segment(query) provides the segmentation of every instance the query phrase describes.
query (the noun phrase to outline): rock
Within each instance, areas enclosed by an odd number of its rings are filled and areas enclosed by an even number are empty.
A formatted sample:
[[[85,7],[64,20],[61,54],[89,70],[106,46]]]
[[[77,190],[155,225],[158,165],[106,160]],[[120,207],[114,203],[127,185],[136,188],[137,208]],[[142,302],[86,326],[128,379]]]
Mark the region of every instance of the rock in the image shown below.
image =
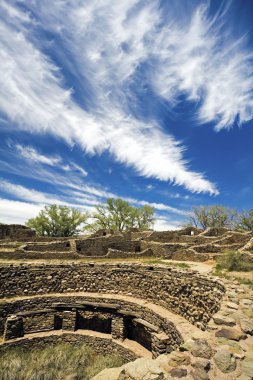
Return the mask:
[[[93,376],[92,380],[109,380],[107,379],[114,380],[118,380],[123,379],[125,378],[121,376],[124,376],[124,370],[121,369],[123,368],[112,368],[108,369],[105,369],[103,370],[98,374],[94,377]]]
[[[236,379],[237,380],[252,380],[253,378],[252,376],[248,376],[244,374],[243,374]]]
[[[202,339],[194,339],[190,351],[193,356],[198,357],[209,359],[212,357],[213,353],[211,346],[210,346],[206,340]]]
[[[179,378],[186,377],[187,375],[187,369],[183,368],[173,368],[170,372],[171,377],[174,377]]]
[[[170,379],[169,375],[164,372],[159,366],[156,361],[148,358],[141,358],[126,364],[119,368],[107,369],[104,370],[91,379],[94,380],[153,380],[168,380]]]
[[[223,349],[219,349],[214,356],[213,359],[217,367],[224,373],[228,373],[234,371],[236,368],[236,363],[235,359],[229,350]]]
[[[250,376],[249,377],[251,380],[253,377],[253,362],[252,358],[246,357],[242,362],[241,364],[242,374],[246,376]]]
[[[239,329],[233,328],[224,328],[222,329],[217,331],[215,334],[216,337],[221,337],[232,340],[238,341],[242,339],[246,339],[247,337],[247,335],[242,333]]]
[[[242,331],[245,333],[250,334],[248,335],[253,335],[253,322],[249,320],[245,319],[243,319],[239,321],[240,326]]]
[[[219,325],[223,325],[232,326],[236,324],[235,320],[232,318],[225,316],[221,314],[217,313],[213,318],[214,322]]]
[[[253,301],[249,299],[241,299],[240,303],[245,306],[248,306],[253,304]]]
[[[228,308],[236,310],[239,308],[238,304],[237,304],[233,302],[227,302],[226,305]]]
[[[186,365],[186,366],[190,364],[191,362],[189,355],[183,352],[173,352],[170,356],[169,361],[168,359],[168,364],[173,367],[177,367],[182,365]]]
[[[180,351],[190,351],[194,341],[192,340],[194,339],[189,339],[183,343],[180,347]]]
[[[211,366],[210,363],[211,362],[207,359],[202,358],[201,360],[200,358],[196,360],[192,363],[192,367],[198,369],[196,368],[201,369],[207,371],[209,371]]]
[[[227,294],[229,298],[236,298],[237,297],[237,293],[234,291],[229,291]]]
[[[193,370],[192,369],[191,376],[192,376],[194,380],[210,380],[210,379],[208,375],[203,369],[197,368]]]

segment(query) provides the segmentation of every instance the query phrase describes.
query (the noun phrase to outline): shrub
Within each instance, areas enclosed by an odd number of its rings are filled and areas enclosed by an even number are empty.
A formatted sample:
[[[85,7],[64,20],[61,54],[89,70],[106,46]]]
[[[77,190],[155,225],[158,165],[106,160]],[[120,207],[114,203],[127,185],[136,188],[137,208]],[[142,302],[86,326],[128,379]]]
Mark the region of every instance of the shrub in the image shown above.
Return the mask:
[[[231,252],[226,252],[221,255],[217,262],[216,268],[218,271],[224,269],[228,271],[252,271],[253,269],[253,263],[244,261],[243,258],[242,254],[233,251]]]

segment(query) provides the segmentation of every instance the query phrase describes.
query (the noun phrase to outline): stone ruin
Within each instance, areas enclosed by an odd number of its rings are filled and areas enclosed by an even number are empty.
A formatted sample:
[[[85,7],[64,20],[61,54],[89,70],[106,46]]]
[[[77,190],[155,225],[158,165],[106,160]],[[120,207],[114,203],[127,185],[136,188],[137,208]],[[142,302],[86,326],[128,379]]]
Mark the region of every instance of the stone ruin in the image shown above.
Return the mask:
[[[0,334],[2,338],[0,353],[9,347],[38,348],[60,341],[75,345],[81,342],[92,347],[97,354],[119,354],[127,365],[115,370],[120,377],[112,377],[112,369],[97,376],[96,380],[136,378],[132,374],[146,372],[142,377],[163,380],[182,378],[194,380],[205,379],[252,380],[253,294],[246,286],[239,287],[232,282],[200,274],[196,271],[176,269],[162,265],[123,263],[95,262],[94,258],[149,256],[200,261],[219,257],[224,251],[233,249],[246,255],[251,261],[253,250],[253,234],[225,229],[209,229],[205,231],[189,228],[176,231],[130,231],[120,234],[102,230],[90,236],[67,238],[41,238],[25,229],[28,234],[24,237],[18,228],[10,234],[1,234],[0,257],[19,258],[91,258],[88,263],[54,264],[49,262],[42,265],[35,264],[0,264]]]
[[[28,239],[33,238],[36,236],[36,232],[29,228],[23,225],[11,224],[10,225],[6,224],[0,224],[0,240],[5,239]]]
[[[242,253],[244,261],[253,261],[253,232],[233,231],[223,228],[210,228],[204,231],[196,228],[189,227],[180,230],[159,232],[157,231],[142,231],[134,230],[121,233],[115,233],[112,231],[101,230],[92,235],[67,238],[36,237],[35,232],[23,226],[7,225],[0,225],[0,257],[7,258],[76,258],[85,257],[90,258],[94,257],[113,258],[137,258],[142,256],[151,257],[151,256],[174,260],[205,261],[211,259],[216,259],[224,252],[233,251]]]

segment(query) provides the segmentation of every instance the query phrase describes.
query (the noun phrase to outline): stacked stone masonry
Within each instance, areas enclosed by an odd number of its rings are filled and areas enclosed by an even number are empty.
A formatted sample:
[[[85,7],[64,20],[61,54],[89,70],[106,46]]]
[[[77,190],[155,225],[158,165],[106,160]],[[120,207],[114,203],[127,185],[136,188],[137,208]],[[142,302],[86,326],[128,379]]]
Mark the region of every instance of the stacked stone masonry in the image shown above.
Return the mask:
[[[204,261],[210,259],[217,259],[224,251],[233,250],[242,253],[244,261],[253,261],[253,232],[231,231],[224,228],[212,228],[204,231],[194,228],[188,228],[180,230],[159,232],[153,231],[128,231],[121,234],[116,234],[111,231],[102,230],[95,234],[88,236],[65,238],[35,237],[35,232],[24,226],[6,225],[0,225],[0,257],[17,259],[22,258],[65,258],[78,259],[82,257],[125,258],[130,257],[152,256],[161,257],[174,260],[181,260]]]
[[[22,295],[27,295],[84,291],[89,292],[128,294],[141,298],[145,295],[146,299],[160,305],[181,315],[192,323],[203,329],[214,313],[218,311],[224,291],[224,287],[220,281],[209,278],[190,271],[182,271],[162,266],[158,267],[136,264],[120,264],[116,265],[110,264],[79,264],[63,265],[49,265],[31,266],[27,265],[17,266],[12,265],[0,267],[1,282],[0,291],[2,297],[12,297]]]

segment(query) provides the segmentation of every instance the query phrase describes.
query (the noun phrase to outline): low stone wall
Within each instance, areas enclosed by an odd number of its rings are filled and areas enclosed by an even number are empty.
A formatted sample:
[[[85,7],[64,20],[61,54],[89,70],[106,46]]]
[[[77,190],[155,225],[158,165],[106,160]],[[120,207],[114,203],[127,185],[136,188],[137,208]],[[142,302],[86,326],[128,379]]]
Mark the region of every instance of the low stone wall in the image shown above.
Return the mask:
[[[86,256],[104,256],[108,253],[108,249],[112,249],[120,251],[131,252],[140,252],[140,243],[137,241],[126,240],[124,236],[111,235],[111,236],[98,237],[94,238],[88,238],[84,239],[76,240],[76,247],[77,253]]]
[[[70,343],[75,346],[82,344],[89,346],[98,354],[103,355],[119,355],[125,363],[132,361],[139,357],[133,352],[114,341],[112,339],[110,336],[102,338],[94,335],[93,336],[78,334],[79,333],[71,334],[66,332],[60,335],[53,335],[41,337],[29,337],[6,342],[4,344],[0,344],[0,353],[9,348],[22,347],[22,350],[27,350],[44,348],[45,346],[55,344],[61,342],[66,342]]]
[[[27,227],[22,225],[10,224],[11,225],[4,224],[0,224],[0,240],[3,239],[16,239],[23,238],[28,239],[36,236],[36,232]]]
[[[24,295],[86,291],[86,292],[111,293],[125,294],[147,299],[181,315],[203,329],[213,314],[219,310],[221,300],[225,290],[221,281],[210,278],[189,270],[185,271],[161,266],[156,267],[140,264],[91,264],[53,265],[30,265],[16,266],[12,265],[0,267],[0,275],[2,280],[0,286],[0,293],[2,297],[10,297]]]
[[[29,251],[36,251],[40,252],[53,251],[58,252],[58,251],[62,252],[66,251],[70,251],[70,247],[71,247],[70,241],[66,240],[67,241],[58,241],[43,243],[45,242],[38,243],[40,242],[34,243],[29,243],[24,246],[23,247],[24,250]]]
[[[149,324],[155,326],[156,332],[161,332],[167,335],[166,352],[170,352],[178,347],[183,341],[181,336],[176,327],[172,322],[151,310],[138,304],[119,299],[112,304],[110,299],[101,297],[79,296],[68,296],[61,295],[57,296],[46,296],[12,301],[8,302],[8,300],[4,301],[0,304],[0,334],[3,334],[4,328],[10,315],[16,315],[17,319],[22,316],[22,328],[24,333],[30,333],[34,331],[47,331],[64,327],[61,321],[57,328],[55,316],[62,321],[63,318],[62,311],[67,310],[77,310],[76,322],[75,325],[76,329],[91,327],[91,323],[86,323],[93,318],[97,318],[93,329],[96,331],[105,332],[100,329],[99,320],[108,319],[112,321],[111,329],[113,334],[115,326],[114,326],[116,318],[120,324],[125,317],[122,327],[125,327],[126,318],[132,319],[137,318],[143,320]],[[117,338],[123,337],[125,332],[121,331],[123,335],[118,334]],[[14,326],[16,321],[14,320]]]

